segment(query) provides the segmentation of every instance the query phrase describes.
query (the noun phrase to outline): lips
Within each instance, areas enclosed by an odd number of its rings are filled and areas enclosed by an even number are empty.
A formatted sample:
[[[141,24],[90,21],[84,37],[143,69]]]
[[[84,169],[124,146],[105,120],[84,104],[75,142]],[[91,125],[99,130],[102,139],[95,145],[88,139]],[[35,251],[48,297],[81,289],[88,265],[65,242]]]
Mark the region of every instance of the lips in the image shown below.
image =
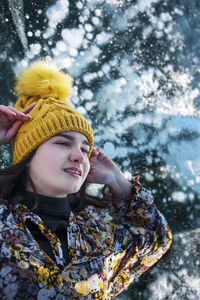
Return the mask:
[[[81,169],[80,169],[76,167],[68,167],[70,168],[65,168],[64,170],[65,172],[71,174],[69,175],[81,176],[82,174],[82,173]]]

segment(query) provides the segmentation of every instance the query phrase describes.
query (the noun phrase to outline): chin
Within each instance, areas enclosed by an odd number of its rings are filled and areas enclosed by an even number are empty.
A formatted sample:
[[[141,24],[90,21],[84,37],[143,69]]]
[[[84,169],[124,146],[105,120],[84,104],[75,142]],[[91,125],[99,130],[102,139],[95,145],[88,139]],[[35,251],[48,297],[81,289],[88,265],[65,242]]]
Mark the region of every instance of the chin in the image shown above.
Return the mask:
[[[81,187],[82,186],[76,186],[72,188],[71,191],[72,195],[74,193],[80,192],[79,191]]]
[[[68,193],[70,194],[73,194],[79,192],[80,188],[75,189],[71,190],[72,191]]]

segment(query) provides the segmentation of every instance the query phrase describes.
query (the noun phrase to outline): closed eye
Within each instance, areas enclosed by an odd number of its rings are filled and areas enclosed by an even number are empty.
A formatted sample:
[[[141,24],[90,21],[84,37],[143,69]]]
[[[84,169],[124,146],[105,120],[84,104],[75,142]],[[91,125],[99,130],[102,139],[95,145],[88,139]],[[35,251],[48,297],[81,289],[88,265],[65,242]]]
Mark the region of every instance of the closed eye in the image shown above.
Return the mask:
[[[56,144],[66,146],[70,146],[70,143],[66,142],[56,142]]]
[[[81,151],[87,154],[89,153],[89,150],[85,148],[82,148]]]
[[[72,145],[71,144],[65,141],[58,141],[60,142],[56,142],[56,144],[61,145],[68,147]],[[85,148],[81,148],[81,151],[86,154],[88,155],[89,151],[89,149]]]

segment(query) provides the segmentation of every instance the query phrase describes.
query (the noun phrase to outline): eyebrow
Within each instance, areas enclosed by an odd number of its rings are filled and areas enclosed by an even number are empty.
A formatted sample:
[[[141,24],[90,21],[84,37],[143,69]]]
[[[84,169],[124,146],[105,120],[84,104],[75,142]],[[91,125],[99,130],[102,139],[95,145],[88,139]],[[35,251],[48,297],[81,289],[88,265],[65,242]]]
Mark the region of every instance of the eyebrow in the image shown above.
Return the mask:
[[[55,137],[58,136],[60,136],[72,141],[74,141],[75,140],[73,136],[66,134],[62,133],[64,134],[61,133],[60,134],[56,134]],[[89,143],[85,138],[82,143],[82,144],[86,145],[90,147],[90,144]]]

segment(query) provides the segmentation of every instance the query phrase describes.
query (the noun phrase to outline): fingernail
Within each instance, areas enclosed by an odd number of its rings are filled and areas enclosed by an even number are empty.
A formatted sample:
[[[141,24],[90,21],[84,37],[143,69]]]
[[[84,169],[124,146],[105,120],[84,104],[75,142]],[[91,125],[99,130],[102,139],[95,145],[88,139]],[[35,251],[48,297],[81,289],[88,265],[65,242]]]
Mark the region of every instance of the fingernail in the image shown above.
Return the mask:
[[[17,114],[14,112],[10,110],[9,111],[9,112],[16,116]]]
[[[26,117],[33,118],[29,115],[25,114],[21,112],[20,111],[21,116]]]

